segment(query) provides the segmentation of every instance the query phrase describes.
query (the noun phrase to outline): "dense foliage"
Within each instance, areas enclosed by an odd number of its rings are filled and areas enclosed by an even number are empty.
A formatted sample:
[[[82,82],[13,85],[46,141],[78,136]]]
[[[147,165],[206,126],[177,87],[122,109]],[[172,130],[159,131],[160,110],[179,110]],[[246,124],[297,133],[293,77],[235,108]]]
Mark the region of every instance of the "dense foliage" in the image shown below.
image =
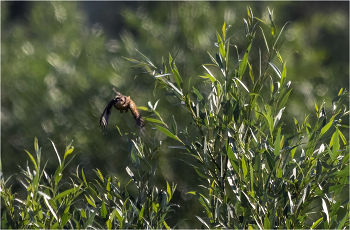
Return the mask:
[[[134,126],[132,120],[124,117],[127,124],[109,127],[109,135],[100,135],[94,117],[98,117],[106,99],[111,95],[103,84],[104,77],[119,88],[132,83],[132,78],[121,78],[119,71],[127,71],[121,57],[113,58],[103,53],[104,41],[99,28],[88,29],[75,22],[83,18],[79,11],[75,16],[69,3],[43,3],[34,9],[32,22],[39,30],[33,31],[15,27],[3,35],[5,39],[15,38],[11,46],[5,48],[3,61],[12,63],[1,70],[13,74],[10,79],[6,77],[3,84],[16,86],[24,94],[35,95],[29,104],[22,104],[21,95],[16,96],[19,104],[13,103],[13,110],[19,120],[11,121],[7,110],[4,114],[5,122],[15,122],[26,126],[20,130],[15,130],[16,125],[10,126],[14,132],[39,133],[42,127],[47,134],[55,135],[55,122],[64,127],[64,132],[58,134],[61,138],[75,129],[86,131],[76,133],[73,138],[79,140],[74,149],[97,145],[103,159],[115,159],[115,154],[126,148],[130,161],[109,160],[105,169],[96,169],[99,160],[74,151],[72,144],[65,143],[64,155],[60,154],[53,141],[53,154],[57,156],[59,166],[52,170],[53,161],[43,164],[44,158],[49,159],[51,154],[42,154],[36,137],[34,143],[35,156],[26,151],[30,163],[16,179],[26,189],[13,191],[10,177],[6,180],[1,171],[2,228],[164,228],[181,227],[185,217],[196,220],[191,227],[218,228],[257,228],[261,229],[284,228],[333,228],[342,229],[349,226],[349,152],[347,119],[349,112],[343,104],[349,98],[345,88],[340,88],[331,103],[314,103],[314,119],[310,116],[287,119],[283,116],[288,109],[288,101],[295,83],[290,81],[291,69],[282,52],[283,36],[287,24],[278,29],[274,20],[273,11],[268,10],[267,20],[255,17],[251,8],[247,7],[243,24],[244,39],[234,44],[232,40],[237,36],[236,27],[225,23],[215,35],[215,46],[209,48],[208,59],[196,60],[199,64],[211,59],[211,64],[200,65],[205,73],[198,78],[184,70],[198,67],[193,62],[184,63],[184,54],[180,49],[170,53],[167,58],[149,57],[136,50],[129,35],[125,34],[121,37],[130,53],[125,59],[138,71],[143,68],[137,78],[140,83],[154,83],[153,92],[155,103],[148,101],[148,107],[139,106],[147,123],[147,133],[143,136]],[[193,177],[201,186],[189,186],[190,190],[180,196],[194,198],[200,211],[193,213],[181,205],[173,204],[179,186],[169,182],[176,181],[177,176],[161,175],[156,172],[167,166],[161,158],[169,149],[182,161],[176,165],[188,163],[189,168],[181,177]],[[29,107],[40,114],[50,113],[35,130],[31,130],[32,124],[36,122],[37,116],[24,114]],[[110,49],[122,49],[116,41],[111,41],[106,45]],[[103,138],[117,142],[109,148],[103,147]],[[56,18],[51,18],[42,10],[48,6]],[[139,18],[125,12],[124,17],[131,22]],[[193,44],[193,53],[204,48],[203,44]],[[4,99],[14,96],[10,89],[5,88]],[[8,140],[14,144],[23,141],[15,135]],[[25,82],[15,79],[37,74],[36,78],[26,78]],[[45,92],[44,105],[35,102],[42,100],[40,91]],[[37,38],[23,43],[23,38],[29,35]],[[81,165],[72,166],[76,155]],[[89,111],[93,116],[85,114],[87,105],[92,107]],[[120,167],[126,174],[115,174]],[[77,97],[86,103],[76,104]],[[184,32],[190,35],[189,28],[183,27]],[[38,43],[48,37],[46,44]],[[186,68],[179,68],[178,62],[183,64]],[[168,101],[159,101],[165,95]],[[110,60],[110,65],[102,60]]]

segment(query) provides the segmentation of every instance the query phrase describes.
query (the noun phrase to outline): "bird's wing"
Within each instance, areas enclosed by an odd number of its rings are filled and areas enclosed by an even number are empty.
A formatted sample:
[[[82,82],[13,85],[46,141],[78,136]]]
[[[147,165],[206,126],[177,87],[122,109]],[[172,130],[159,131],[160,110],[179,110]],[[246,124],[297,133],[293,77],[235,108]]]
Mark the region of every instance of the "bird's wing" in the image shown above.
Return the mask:
[[[104,110],[100,118],[99,125],[103,131],[105,131],[107,127],[110,114],[111,114],[111,110],[115,102],[115,99],[114,99],[110,101]]]

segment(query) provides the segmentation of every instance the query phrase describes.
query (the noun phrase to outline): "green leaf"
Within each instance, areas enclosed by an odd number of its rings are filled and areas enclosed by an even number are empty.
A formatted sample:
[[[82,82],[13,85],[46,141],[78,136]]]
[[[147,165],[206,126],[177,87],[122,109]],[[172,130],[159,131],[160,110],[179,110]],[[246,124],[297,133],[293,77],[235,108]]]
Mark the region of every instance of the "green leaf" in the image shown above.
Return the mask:
[[[91,195],[89,199],[85,194],[86,199],[90,205],[94,207],[95,209],[96,207],[93,197],[92,199]]]
[[[106,218],[107,214],[107,211],[104,200],[102,200],[101,211],[101,216],[102,218]]]
[[[167,199],[168,203],[171,199],[172,197],[171,189],[169,184],[167,181],[167,194],[168,194]]]
[[[144,111],[148,111],[148,108],[143,106],[139,106],[141,107],[137,107],[138,109]]]
[[[236,79],[248,93],[250,93],[248,89],[243,83],[244,82],[241,82],[238,78],[234,77],[234,79]]]
[[[81,217],[86,218],[87,218],[86,214],[84,210],[85,209],[81,209]]]
[[[250,179],[251,191],[254,192],[254,172],[252,164],[249,164],[250,172]],[[253,195],[254,198],[254,193],[252,193]]]
[[[66,151],[64,157],[64,159],[70,154],[73,152],[74,148],[75,147],[72,147]]]
[[[171,68],[173,74],[175,78],[175,80],[179,88],[181,89],[182,79],[175,64],[175,59],[173,60],[169,52],[169,64]]]
[[[271,227],[269,219],[266,213],[264,220],[264,229],[271,229],[271,228],[270,225]]]
[[[333,122],[334,121],[330,120],[327,125],[324,126],[321,130],[320,135],[319,133],[319,137],[320,139],[323,135],[324,134],[326,133],[333,123]]]
[[[104,183],[104,179],[102,174],[99,169],[95,169],[97,170],[94,170],[96,174],[102,183]]]
[[[67,196],[71,193],[75,192],[77,189],[78,188],[73,187],[75,188],[72,188],[60,193],[56,196],[54,198],[55,201],[59,199]]]
[[[333,135],[330,143],[330,147],[333,146],[332,152],[330,152],[330,156],[333,162],[336,159],[340,152],[338,151],[340,147],[339,139],[338,128],[336,128],[336,130]]]
[[[245,162],[245,158],[246,157],[242,156],[242,168],[244,176],[246,176],[248,171],[247,169],[246,160]]]
[[[44,200],[46,204],[50,211],[57,221],[59,221],[59,220],[56,213],[51,205],[48,200],[48,198],[47,200],[44,196]]]
[[[169,137],[179,141],[179,142],[183,143],[178,137],[170,132],[170,131],[163,127],[156,125],[155,125],[157,129],[164,133],[165,134]]]
[[[177,135],[177,125],[174,115],[172,116],[173,120],[172,118],[171,129],[173,134],[176,135]]]
[[[248,57],[252,44],[251,40],[248,44],[248,46],[243,57],[242,61],[239,63],[238,78],[241,79],[246,69],[246,68],[248,61]]]
[[[157,119],[149,118],[145,117],[144,120],[155,123],[163,124],[165,123]]]
[[[224,22],[222,29],[223,38],[225,41],[226,29],[226,22]]]
[[[233,152],[232,148],[229,146],[228,146],[227,150],[227,154],[230,160],[236,160],[236,159]]]
[[[283,66],[283,70],[281,75],[280,86],[283,86],[283,84],[287,74],[286,63],[284,63]]]
[[[90,216],[86,223],[85,229],[86,228],[87,228],[89,225],[90,227],[93,222],[94,218],[97,213],[96,211],[93,211],[91,215],[90,213]]]
[[[219,50],[221,55],[221,57],[225,57],[225,50],[223,42],[221,38],[221,37],[218,32],[216,32],[218,45],[219,46]]]
[[[323,219],[323,217],[320,218],[316,221],[314,222],[310,229],[314,229],[320,224]]]
[[[61,167],[62,163],[61,165],[61,160],[55,145],[53,141],[50,139],[49,139],[51,142],[54,148],[54,149],[59,161],[59,164]]]
[[[274,39],[276,32],[276,27],[274,23],[272,18],[273,12],[272,10],[272,13],[268,7],[269,14],[269,18],[271,23],[271,34],[273,37]]]
[[[142,207],[140,213],[139,211],[138,222],[137,220],[138,224],[142,224],[143,216],[144,215],[145,203]]]
[[[254,76],[252,67],[248,61],[249,73],[249,75],[253,84],[254,84]]]
[[[273,64],[274,63],[269,62],[268,63],[273,69],[281,80],[282,77],[280,70]]]
[[[283,174],[282,176],[282,170],[283,169],[279,168],[277,170],[277,178],[282,178]]]
[[[281,139],[280,135],[281,133],[281,128],[279,128],[278,131],[274,145],[275,149],[274,150],[274,155],[277,156],[280,154],[280,147],[281,149],[280,145]]]
[[[348,213],[347,211],[345,215],[339,223],[336,229],[342,229],[344,225],[348,220],[349,222],[349,211]]]
[[[195,215],[195,217],[197,217],[200,221],[203,225],[204,224],[207,229],[210,229],[209,225],[201,218],[200,217]]]
[[[269,47],[264,33],[261,27],[259,25],[259,27],[261,30],[265,43],[268,53],[269,53]]]
[[[83,171],[83,167],[81,171],[82,173],[82,177],[86,187],[88,187],[88,186],[85,176],[84,172]]]
[[[213,178],[207,175],[203,174],[196,168],[194,168],[197,174],[201,177],[205,179],[213,180]]]
[[[333,176],[340,177],[349,176],[349,165],[347,165],[343,170],[339,171],[337,171],[329,175],[329,176]]]
[[[111,219],[109,219],[106,221],[107,229],[111,229],[112,227],[112,223]]]
[[[26,150],[25,150],[28,155],[33,163],[36,170],[37,172],[38,170],[38,168],[36,162],[31,154]]]
[[[203,97],[198,90],[194,87],[193,88],[194,93],[197,95],[199,101],[200,101],[204,98]]]

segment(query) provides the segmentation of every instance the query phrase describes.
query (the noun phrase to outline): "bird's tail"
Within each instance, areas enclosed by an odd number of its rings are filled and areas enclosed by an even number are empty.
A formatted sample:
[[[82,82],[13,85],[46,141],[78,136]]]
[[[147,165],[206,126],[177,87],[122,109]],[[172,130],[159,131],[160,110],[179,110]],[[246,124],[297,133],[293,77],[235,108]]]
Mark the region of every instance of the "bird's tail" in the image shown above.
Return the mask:
[[[136,122],[136,125],[141,128],[142,131],[144,128],[144,120],[143,118],[137,109],[132,109],[130,110]]]

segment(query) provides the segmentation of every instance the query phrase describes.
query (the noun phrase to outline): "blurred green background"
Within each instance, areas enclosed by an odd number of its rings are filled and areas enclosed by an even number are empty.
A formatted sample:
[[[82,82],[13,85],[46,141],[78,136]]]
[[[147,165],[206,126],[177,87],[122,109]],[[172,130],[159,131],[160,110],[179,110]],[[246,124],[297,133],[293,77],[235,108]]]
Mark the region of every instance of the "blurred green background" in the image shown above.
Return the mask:
[[[167,122],[174,113],[180,130],[192,121],[178,105],[173,104],[173,98],[165,95],[166,90],[154,92],[154,79],[139,69],[132,69],[124,57],[138,58],[137,49],[159,67],[163,56],[167,63],[169,52],[174,56],[178,52],[176,63],[186,88],[189,79],[202,90],[206,89],[197,76],[205,74],[201,64],[211,63],[207,52],[215,53],[216,31],[220,31],[224,22],[232,26],[228,36],[234,35],[230,44],[237,46],[241,58],[245,48],[243,19],[246,15],[246,6],[250,6],[255,16],[268,22],[268,7],[274,10],[274,18],[278,31],[289,21],[281,36],[285,41],[280,53],[287,63],[287,77],[292,83],[293,89],[284,114],[285,130],[293,124],[293,116],[300,122],[310,113],[315,118],[314,101],[319,106],[324,100],[329,111],[332,100],[342,87],[348,90],[349,86],[349,2],[289,2],[285,1],[273,2],[122,2],[8,2],[1,1],[1,160],[5,178],[19,171],[17,165],[25,167],[27,156],[24,149],[33,152],[33,142],[35,135],[39,140],[39,145],[43,147],[43,158],[48,161],[47,172],[51,174],[58,161],[49,139],[55,143],[59,153],[63,154],[66,143],[74,140],[73,145],[79,153],[71,165],[71,173],[79,163],[89,179],[94,180],[93,168],[98,168],[104,173],[109,172],[115,174],[122,182],[128,177],[124,168],[131,164],[127,141],[120,136],[116,126],[124,133],[136,132],[136,128],[131,113],[123,115],[116,111],[112,111],[107,134],[103,135],[99,130],[98,121],[103,109],[114,96],[113,87],[132,98],[138,106],[146,106],[149,101],[153,104],[160,98],[157,110]],[[199,181],[189,175],[194,173],[192,168],[180,160],[194,161],[165,146],[177,144],[146,124],[147,132],[164,142],[158,172],[158,185],[165,188],[165,180],[179,185],[173,201],[181,206],[175,215],[190,219],[182,224],[182,228],[198,227],[182,210],[190,210],[194,215],[199,213],[198,202],[186,193],[194,189],[198,189]],[[253,44],[250,62],[254,64],[258,59],[258,49],[267,56],[260,29],[257,28],[256,40]],[[13,177],[14,191],[22,187]],[[232,62],[237,62],[237,58],[232,51]],[[260,23],[262,29],[267,30],[266,26]],[[141,112],[146,117],[151,114]],[[248,86],[250,81],[243,79]]]

